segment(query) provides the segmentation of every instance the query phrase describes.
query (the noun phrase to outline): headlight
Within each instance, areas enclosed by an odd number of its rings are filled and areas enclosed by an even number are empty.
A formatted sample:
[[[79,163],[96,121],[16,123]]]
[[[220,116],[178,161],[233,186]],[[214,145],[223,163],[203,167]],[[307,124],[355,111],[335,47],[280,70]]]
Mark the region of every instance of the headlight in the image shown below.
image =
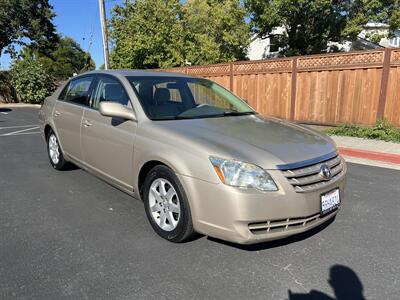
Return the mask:
[[[275,183],[269,174],[263,169],[255,165],[239,161],[233,160],[229,160],[211,156],[210,160],[215,170],[221,181],[227,185],[244,188],[254,188],[258,189],[262,191],[277,191],[278,189]]]

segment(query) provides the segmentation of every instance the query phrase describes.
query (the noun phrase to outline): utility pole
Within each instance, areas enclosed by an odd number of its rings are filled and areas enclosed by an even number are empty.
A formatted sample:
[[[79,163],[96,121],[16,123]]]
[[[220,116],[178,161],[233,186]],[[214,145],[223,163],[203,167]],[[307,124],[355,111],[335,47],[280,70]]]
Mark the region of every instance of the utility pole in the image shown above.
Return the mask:
[[[109,70],[109,57],[108,38],[107,27],[106,20],[105,5],[105,1],[103,0],[99,0],[100,16],[101,25],[102,31],[103,44],[104,62],[104,66],[105,70]]]

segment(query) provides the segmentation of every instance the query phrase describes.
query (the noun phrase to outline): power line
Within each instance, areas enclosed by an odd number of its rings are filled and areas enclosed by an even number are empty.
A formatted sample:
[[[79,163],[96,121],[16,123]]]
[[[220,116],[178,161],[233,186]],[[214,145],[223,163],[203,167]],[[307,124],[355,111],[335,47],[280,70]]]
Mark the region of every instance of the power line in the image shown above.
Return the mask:
[[[91,47],[93,43],[94,35],[95,18],[97,14],[97,5],[96,7],[95,5],[93,14],[91,14],[90,29],[88,36],[88,46],[86,52],[88,52],[90,54]]]

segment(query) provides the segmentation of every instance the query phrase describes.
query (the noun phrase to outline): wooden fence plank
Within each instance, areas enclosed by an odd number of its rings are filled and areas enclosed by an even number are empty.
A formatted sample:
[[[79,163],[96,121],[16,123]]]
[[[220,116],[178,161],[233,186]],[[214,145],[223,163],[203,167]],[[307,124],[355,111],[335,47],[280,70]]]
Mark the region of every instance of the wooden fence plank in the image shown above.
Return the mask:
[[[377,114],[377,119],[379,119],[383,118],[384,113],[385,109],[386,97],[387,87],[389,78],[391,54],[391,49],[385,49],[384,55],[383,70],[381,78],[381,82],[380,93],[378,109]]]
[[[291,80],[291,95],[290,114],[290,120],[294,120],[295,118],[296,99],[297,85],[297,59],[295,56],[292,61]]]
[[[388,83],[387,92],[387,99],[384,113],[384,117],[388,119],[392,123],[400,128],[400,65],[391,67],[390,72]]]

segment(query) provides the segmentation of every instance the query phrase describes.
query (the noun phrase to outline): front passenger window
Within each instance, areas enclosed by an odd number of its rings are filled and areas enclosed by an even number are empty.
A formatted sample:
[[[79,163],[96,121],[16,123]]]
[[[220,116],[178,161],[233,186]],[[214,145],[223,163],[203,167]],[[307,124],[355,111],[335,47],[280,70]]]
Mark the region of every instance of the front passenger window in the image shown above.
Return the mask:
[[[96,109],[98,109],[100,102],[105,101],[117,102],[123,105],[128,106],[129,102],[129,98],[126,93],[124,88],[121,83],[117,80],[111,77],[100,77],[93,97],[91,106]]]
[[[69,85],[68,89],[66,93],[65,100],[69,102],[75,103],[77,104],[88,105],[88,101],[89,89],[93,79],[93,77],[82,77],[84,78],[80,78],[72,80],[71,81]]]

